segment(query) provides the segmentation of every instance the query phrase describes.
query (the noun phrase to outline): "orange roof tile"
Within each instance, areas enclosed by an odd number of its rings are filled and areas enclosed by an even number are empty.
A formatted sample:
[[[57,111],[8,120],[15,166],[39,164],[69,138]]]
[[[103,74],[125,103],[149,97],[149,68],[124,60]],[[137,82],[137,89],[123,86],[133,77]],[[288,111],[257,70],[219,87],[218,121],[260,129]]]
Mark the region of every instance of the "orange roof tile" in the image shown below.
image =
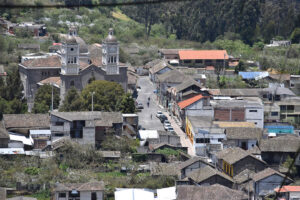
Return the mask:
[[[199,100],[205,97],[201,95],[201,94],[196,96],[195,96],[191,98],[185,100],[178,103],[178,106],[181,108],[179,109],[183,109]]]
[[[220,59],[223,60],[224,58],[227,59],[229,58],[226,50],[180,50],[179,53],[180,60],[195,60],[193,59],[200,60],[216,60]]]
[[[300,192],[300,186],[283,186],[279,191],[279,188],[277,188],[273,191],[278,192]]]
[[[215,70],[214,66],[208,66],[207,65],[206,70],[209,70],[214,71]]]

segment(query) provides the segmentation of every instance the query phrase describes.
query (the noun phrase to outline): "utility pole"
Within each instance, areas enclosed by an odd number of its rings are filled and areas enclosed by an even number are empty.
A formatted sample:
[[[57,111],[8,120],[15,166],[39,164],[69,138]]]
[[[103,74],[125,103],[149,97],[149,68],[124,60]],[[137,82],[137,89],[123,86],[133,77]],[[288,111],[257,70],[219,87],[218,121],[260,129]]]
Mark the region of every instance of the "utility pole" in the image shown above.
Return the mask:
[[[92,96],[92,113],[94,110],[94,96],[95,92],[93,91],[94,92],[90,92]]]
[[[52,86],[52,90],[51,103],[51,111],[53,111],[53,83],[50,85]]]

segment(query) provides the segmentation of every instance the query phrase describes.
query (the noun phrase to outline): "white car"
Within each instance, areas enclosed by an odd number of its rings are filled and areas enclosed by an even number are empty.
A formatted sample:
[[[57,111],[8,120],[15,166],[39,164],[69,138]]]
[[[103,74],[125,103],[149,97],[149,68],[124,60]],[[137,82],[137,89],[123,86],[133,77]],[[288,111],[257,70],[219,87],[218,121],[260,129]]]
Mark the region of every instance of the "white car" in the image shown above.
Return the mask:
[[[162,111],[157,111],[156,116],[156,117],[161,118],[159,117],[163,115]]]
[[[170,124],[169,120],[165,120],[164,122],[164,126],[166,124]]]
[[[170,128],[172,128],[171,124],[170,123],[166,123],[165,125],[164,123],[164,129],[167,130]]]

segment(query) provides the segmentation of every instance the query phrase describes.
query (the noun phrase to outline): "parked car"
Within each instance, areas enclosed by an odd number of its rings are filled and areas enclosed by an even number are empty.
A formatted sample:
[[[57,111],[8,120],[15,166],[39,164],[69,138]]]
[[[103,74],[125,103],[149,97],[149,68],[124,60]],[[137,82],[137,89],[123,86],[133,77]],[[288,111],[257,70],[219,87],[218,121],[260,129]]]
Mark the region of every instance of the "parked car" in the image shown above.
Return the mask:
[[[174,127],[168,127],[167,132],[174,133],[175,133],[174,129],[172,128]]]
[[[164,122],[164,126],[166,124],[170,124],[169,120],[165,120]]]
[[[156,117],[160,118],[161,115],[163,115],[162,111],[157,111],[156,116]]]
[[[138,103],[137,105],[137,109],[143,109],[144,108],[142,103]]]
[[[163,122],[168,119],[167,118],[164,114],[159,117],[159,118],[161,122],[161,123],[165,123]]]
[[[166,123],[165,125],[164,123],[164,128],[166,131],[171,127],[172,127],[170,123]]]

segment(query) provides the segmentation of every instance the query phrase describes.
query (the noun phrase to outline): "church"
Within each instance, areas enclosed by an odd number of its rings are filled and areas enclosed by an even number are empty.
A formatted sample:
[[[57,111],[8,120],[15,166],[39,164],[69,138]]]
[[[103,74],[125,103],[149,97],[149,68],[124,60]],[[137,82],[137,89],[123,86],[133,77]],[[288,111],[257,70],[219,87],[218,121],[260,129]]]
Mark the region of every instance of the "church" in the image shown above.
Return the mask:
[[[114,35],[113,29],[109,29],[108,35],[102,42],[102,44],[93,44],[89,48],[81,38],[77,36],[77,32],[76,28],[71,27],[68,34],[62,35],[63,39],[62,43],[59,46],[58,50],[53,53],[46,53],[30,54],[22,57],[21,63],[19,63],[19,72],[24,88],[24,94],[28,102],[29,112],[32,109],[35,95],[39,87],[46,84],[49,84],[60,90],[60,98],[62,102],[68,90],[72,87],[81,90],[93,80],[103,80],[112,81],[120,84],[126,93],[127,89],[128,80],[127,75],[127,65],[119,62],[119,43]]]

